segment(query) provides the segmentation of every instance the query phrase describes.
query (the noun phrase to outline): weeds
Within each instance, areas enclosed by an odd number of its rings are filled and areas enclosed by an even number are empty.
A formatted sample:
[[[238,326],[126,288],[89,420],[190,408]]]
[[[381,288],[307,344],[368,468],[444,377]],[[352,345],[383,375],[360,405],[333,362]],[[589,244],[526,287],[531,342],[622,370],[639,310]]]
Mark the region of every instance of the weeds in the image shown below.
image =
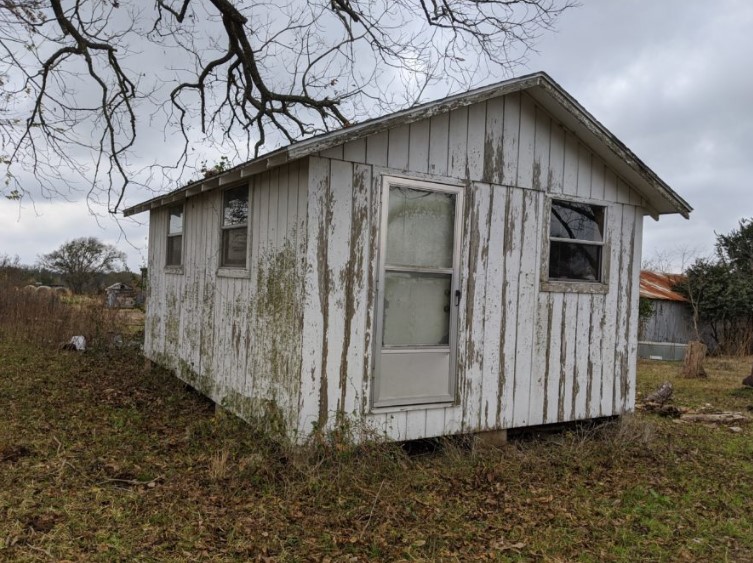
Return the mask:
[[[600,424],[569,427],[557,433],[514,439],[504,448],[474,450],[469,439],[451,438],[409,445],[370,442],[354,448],[336,435],[298,449],[231,416],[215,414],[215,406],[160,369],[144,371],[134,350],[119,350],[101,354],[66,354],[49,347],[3,341],[0,349],[0,513],[0,560],[320,560],[567,560],[616,561],[655,560],[751,560],[753,556],[753,476],[751,427],[735,435],[725,429],[678,423],[640,413]],[[674,380],[677,400],[739,409],[753,402],[750,395],[738,395],[737,363],[720,370],[711,361],[709,382]],[[670,376],[676,365],[640,364],[639,388],[644,391]]]
[[[0,336],[2,340],[23,343],[33,342],[45,347],[56,347],[68,342],[75,335],[84,335],[89,347],[102,348],[109,347],[126,329],[126,320],[120,311],[105,308],[100,300],[93,298],[72,297],[63,293],[49,289],[36,290],[4,286],[0,288]]]
[[[210,468],[210,476],[213,481],[222,481],[227,477],[228,465],[228,461],[230,453],[228,447],[224,447],[219,451],[215,452],[211,459]]]

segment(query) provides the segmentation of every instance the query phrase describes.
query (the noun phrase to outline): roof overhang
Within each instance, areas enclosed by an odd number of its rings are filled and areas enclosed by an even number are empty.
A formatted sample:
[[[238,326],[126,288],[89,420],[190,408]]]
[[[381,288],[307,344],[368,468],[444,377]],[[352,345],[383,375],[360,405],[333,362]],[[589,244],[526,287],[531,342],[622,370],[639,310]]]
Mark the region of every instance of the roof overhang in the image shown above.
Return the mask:
[[[678,213],[688,219],[692,208],[631,151],[588,112],[546,73],[538,72],[427,103],[289,145],[239,165],[219,174],[193,182],[181,188],[130,207],[124,210],[124,215],[128,216],[175,203],[198,194],[235,184],[264,171],[336,146],[346,142],[363,138],[402,124],[411,123],[456,109],[519,91],[526,91],[543,107],[584,142],[635,189],[640,193],[649,206],[646,211],[656,219],[659,215]]]

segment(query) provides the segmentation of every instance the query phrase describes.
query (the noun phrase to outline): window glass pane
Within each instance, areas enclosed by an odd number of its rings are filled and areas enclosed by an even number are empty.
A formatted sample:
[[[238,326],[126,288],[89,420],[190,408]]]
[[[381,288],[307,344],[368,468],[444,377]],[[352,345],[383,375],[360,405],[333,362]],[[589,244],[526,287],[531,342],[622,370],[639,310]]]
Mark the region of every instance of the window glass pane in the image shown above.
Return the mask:
[[[223,220],[223,226],[230,226],[246,224],[248,219],[248,188],[244,186],[226,191],[224,195]]]
[[[168,234],[178,234],[182,233],[182,224],[183,206],[176,207],[170,208],[169,213],[169,223]]]
[[[551,209],[550,232],[551,237],[574,239],[599,242],[603,241],[604,213],[604,207],[568,201],[553,201]]]
[[[247,243],[247,227],[241,227],[243,228],[226,229],[222,231],[222,266],[241,267],[246,267]]]
[[[598,245],[593,245],[551,241],[550,245],[549,274],[549,279],[559,279],[589,281],[600,281],[602,247]]]
[[[167,254],[166,265],[182,265],[182,238],[181,234],[176,236],[169,236],[167,239]]]
[[[406,346],[449,345],[450,308],[451,304],[451,275],[441,275],[385,272],[383,345],[388,346]]]
[[[388,264],[397,265],[452,268],[455,213],[455,194],[426,191],[397,186],[390,187],[387,238],[387,251],[386,260]]]

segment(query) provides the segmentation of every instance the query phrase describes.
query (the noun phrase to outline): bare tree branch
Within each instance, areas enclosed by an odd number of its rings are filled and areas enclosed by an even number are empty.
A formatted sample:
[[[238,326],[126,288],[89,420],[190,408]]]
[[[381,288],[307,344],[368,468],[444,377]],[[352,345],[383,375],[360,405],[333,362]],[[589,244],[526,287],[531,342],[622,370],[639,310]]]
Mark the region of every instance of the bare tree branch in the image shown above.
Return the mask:
[[[120,209],[130,185],[154,181],[154,168],[145,165],[145,155],[157,155],[151,161],[173,180],[197,168],[195,154],[210,147],[234,159],[245,159],[283,142],[289,142],[420,101],[429,86],[443,83],[444,94],[466,88],[506,73],[523,60],[541,32],[551,29],[562,12],[575,4],[573,0],[156,0],[148,3],[129,0],[0,0],[0,160],[5,169],[5,197],[36,193],[49,198],[85,193],[91,202],[106,204],[111,213]],[[159,149],[155,143],[159,135],[165,139]],[[159,185],[171,187],[163,178]]]

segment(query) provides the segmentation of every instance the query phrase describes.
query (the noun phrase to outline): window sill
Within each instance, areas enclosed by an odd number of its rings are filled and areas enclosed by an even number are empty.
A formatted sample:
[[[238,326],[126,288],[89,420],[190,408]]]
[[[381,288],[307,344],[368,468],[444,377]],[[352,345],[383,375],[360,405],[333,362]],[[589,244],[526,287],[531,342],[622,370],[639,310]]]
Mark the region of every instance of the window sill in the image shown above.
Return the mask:
[[[250,277],[250,273],[247,268],[235,267],[237,268],[229,267],[220,267],[217,271],[217,277],[236,278],[241,278],[241,279]]]
[[[366,415],[372,415],[389,414],[410,411],[444,409],[458,406],[456,402],[452,401],[447,401],[443,402],[429,403],[406,405],[394,405],[372,406],[367,410]]]
[[[562,281],[544,281],[542,280],[540,284],[540,291],[545,292],[571,293],[594,294],[607,294],[609,290],[608,284],[596,282]]]
[[[165,266],[165,270],[164,270],[166,274],[179,275],[183,275],[184,273],[184,269],[182,265],[179,266],[175,265],[168,265],[170,266]]]

